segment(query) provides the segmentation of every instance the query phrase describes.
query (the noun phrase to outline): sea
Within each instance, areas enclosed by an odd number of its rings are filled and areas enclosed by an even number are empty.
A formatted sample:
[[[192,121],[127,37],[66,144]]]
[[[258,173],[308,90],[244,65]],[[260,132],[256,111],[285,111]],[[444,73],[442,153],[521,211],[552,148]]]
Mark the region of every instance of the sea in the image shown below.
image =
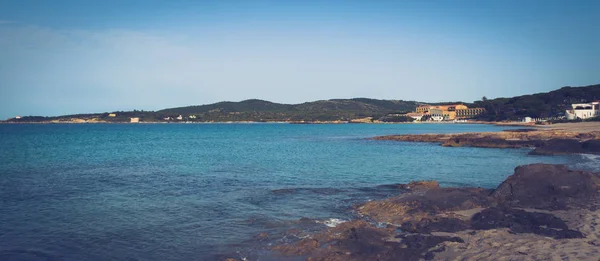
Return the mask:
[[[528,156],[529,149],[449,148],[435,144],[369,140],[373,136],[395,134],[444,133],[501,131],[512,127],[468,124],[180,124],[0,124],[0,260],[223,260],[228,257],[244,260],[283,260],[268,249],[271,245],[298,240],[287,236],[286,231],[291,229],[317,231],[358,217],[351,206],[362,202],[386,198],[400,193],[389,184],[405,183],[416,180],[438,180],[442,186],[471,186],[495,188],[520,165],[535,163],[560,163],[579,169],[600,170],[600,158],[590,155],[548,156]]]

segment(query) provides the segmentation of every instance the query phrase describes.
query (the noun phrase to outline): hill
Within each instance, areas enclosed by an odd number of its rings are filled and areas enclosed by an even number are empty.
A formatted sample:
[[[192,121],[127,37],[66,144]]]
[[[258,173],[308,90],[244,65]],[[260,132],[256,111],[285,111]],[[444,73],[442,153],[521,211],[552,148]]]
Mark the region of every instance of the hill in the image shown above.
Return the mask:
[[[413,111],[421,102],[397,100],[383,100],[364,98],[336,99],[315,101],[298,104],[282,104],[257,99],[253,99],[236,102],[227,101],[204,105],[170,108],[157,111],[123,111],[111,112],[117,115],[112,118],[109,113],[81,114],[52,117],[30,116],[19,119],[10,119],[6,122],[77,122],[82,120],[90,122],[128,122],[131,117],[137,117],[146,122],[158,122],[175,121],[180,114],[184,121],[210,122],[247,121],[265,122],[274,121],[346,121],[354,119],[369,117],[379,119],[391,113],[397,113]],[[496,121],[509,120],[518,120],[524,117],[544,118],[564,115],[564,111],[573,103],[589,102],[600,99],[600,84],[581,87],[566,87],[546,93],[540,93],[509,98],[484,99],[470,103],[465,103],[470,107],[486,107],[486,114],[480,115],[480,120]],[[403,121],[407,119],[401,117],[396,119],[383,119],[394,121]],[[449,103],[430,103],[436,105]]]
[[[171,117],[179,115],[195,115],[197,121],[322,121],[345,120],[367,117],[380,117],[392,112],[409,111],[414,110],[418,103],[413,101],[389,100],[381,100],[362,98],[357,98],[353,99],[337,99],[316,101],[299,104],[282,104],[266,101],[253,99],[239,102],[221,102],[213,104],[196,106],[191,106],[167,109],[155,112],[166,117]]]
[[[482,107],[486,108],[487,113],[480,118],[483,120],[495,121],[510,120],[518,120],[525,117],[544,118],[562,116],[572,103],[582,103],[600,100],[600,84],[581,87],[564,87],[554,91],[549,92],[518,96],[510,98],[483,99],[467,105],[474,107]]]

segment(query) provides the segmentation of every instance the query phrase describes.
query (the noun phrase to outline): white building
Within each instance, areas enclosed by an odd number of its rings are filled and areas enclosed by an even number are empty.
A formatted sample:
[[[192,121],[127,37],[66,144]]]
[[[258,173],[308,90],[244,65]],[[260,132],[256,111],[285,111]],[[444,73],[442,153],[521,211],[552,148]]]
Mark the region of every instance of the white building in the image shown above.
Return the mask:
[[[421,120],[425,114],[421,113],[407,113],[406,116],[410,117],[417,121],[421,121]]]
[[[183,120],[183,119],[182,115],[180,115],[175,119],[179,120]]]
[[[588,103],[572,104],[572,109],[570,110],[566,110],[566,113],[567,119],[571,120],[578,119],[586,119],[595,117],[600,116],[600,101]]]
[[[130,122],[133,123],[139,123],[140,120],[139,117],[132,117],[134,118],[130,118]]]
[[[522,122],[526,123],[530,123],[534,121],[533,120],[531,117],[527,117],[523,118]]]

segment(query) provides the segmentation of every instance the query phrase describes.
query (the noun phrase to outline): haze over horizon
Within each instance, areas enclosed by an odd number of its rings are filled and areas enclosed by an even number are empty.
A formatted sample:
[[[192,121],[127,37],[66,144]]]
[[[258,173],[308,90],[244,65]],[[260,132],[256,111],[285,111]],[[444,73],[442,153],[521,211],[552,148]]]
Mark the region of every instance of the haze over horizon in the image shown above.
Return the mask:
[[[564,1],[560,0],[538,1],[280,1],[93,1],[8,0],[0,2],[0,119],[23,115],[40,115],[45,116],[125,110],[158,110],[164,108],[254,99],[293,104],[317,100],[361,97],[436,102],[461,100],[471,102],[485,96],[492,98],[551,91],[564,86],[582,86],[600,83],[600,32],[597,19],[600,15],[600,1]]]

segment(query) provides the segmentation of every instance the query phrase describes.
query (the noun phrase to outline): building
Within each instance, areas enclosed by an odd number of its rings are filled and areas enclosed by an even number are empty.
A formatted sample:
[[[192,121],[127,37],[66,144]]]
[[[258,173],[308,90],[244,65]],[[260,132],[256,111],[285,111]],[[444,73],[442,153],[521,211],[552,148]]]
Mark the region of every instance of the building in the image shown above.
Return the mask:
[[[139,117],[132,117],[134,118],[130,118],[130,123],[139,123],[140,121]]]
[[[417,107],[415,111],[417,113],[425,114],[429,113],[430,108],[434,106],[428,105],[420,105],[418,106]]]
[[[533,120],[531,117],[527,117],[523,118],[522,122],[526,123],[530,123],[534,121]]]
[[[420,113],[426,115],[431,114],[433,120],[434,109],[436,117],[440,114],[444,121],[445,120],[453,120],[457,118],[457,111],[464,110],[468,109],[468,107],[462,104],[452,104],[448,105],[421,105],[416,108],[416,113]]]
[[[429,115],[430,115],[432,120],[435,121],[441,121],[445,119],[444,112],[444,110],[437,108],[431,108],[429,111]]]
[[[16,116],[15,119],[21,119],[21,116]]]
[[[462,119],[471,118],[484,113],[486,109],[482,108],[462,108],[456,110],[456,118]]]
[[[417,121],[421,121],[423,117],[426,114],[420,113],[407,113],[406,116],[410,117]]]
[[[183,119],[182,115],[180,115],[175,119],[179,120],[183,120]]]
[[[107,116],[110,117],[116,117],[116,114],[115,113],[111,113]]]
[[[596,101],[594,102],[588,103],[572,104],[572,109],[570,110],[566,110],[566,113],[567,119],[571,120],[578,119],[586,119],[600,116],[600,101]]]

